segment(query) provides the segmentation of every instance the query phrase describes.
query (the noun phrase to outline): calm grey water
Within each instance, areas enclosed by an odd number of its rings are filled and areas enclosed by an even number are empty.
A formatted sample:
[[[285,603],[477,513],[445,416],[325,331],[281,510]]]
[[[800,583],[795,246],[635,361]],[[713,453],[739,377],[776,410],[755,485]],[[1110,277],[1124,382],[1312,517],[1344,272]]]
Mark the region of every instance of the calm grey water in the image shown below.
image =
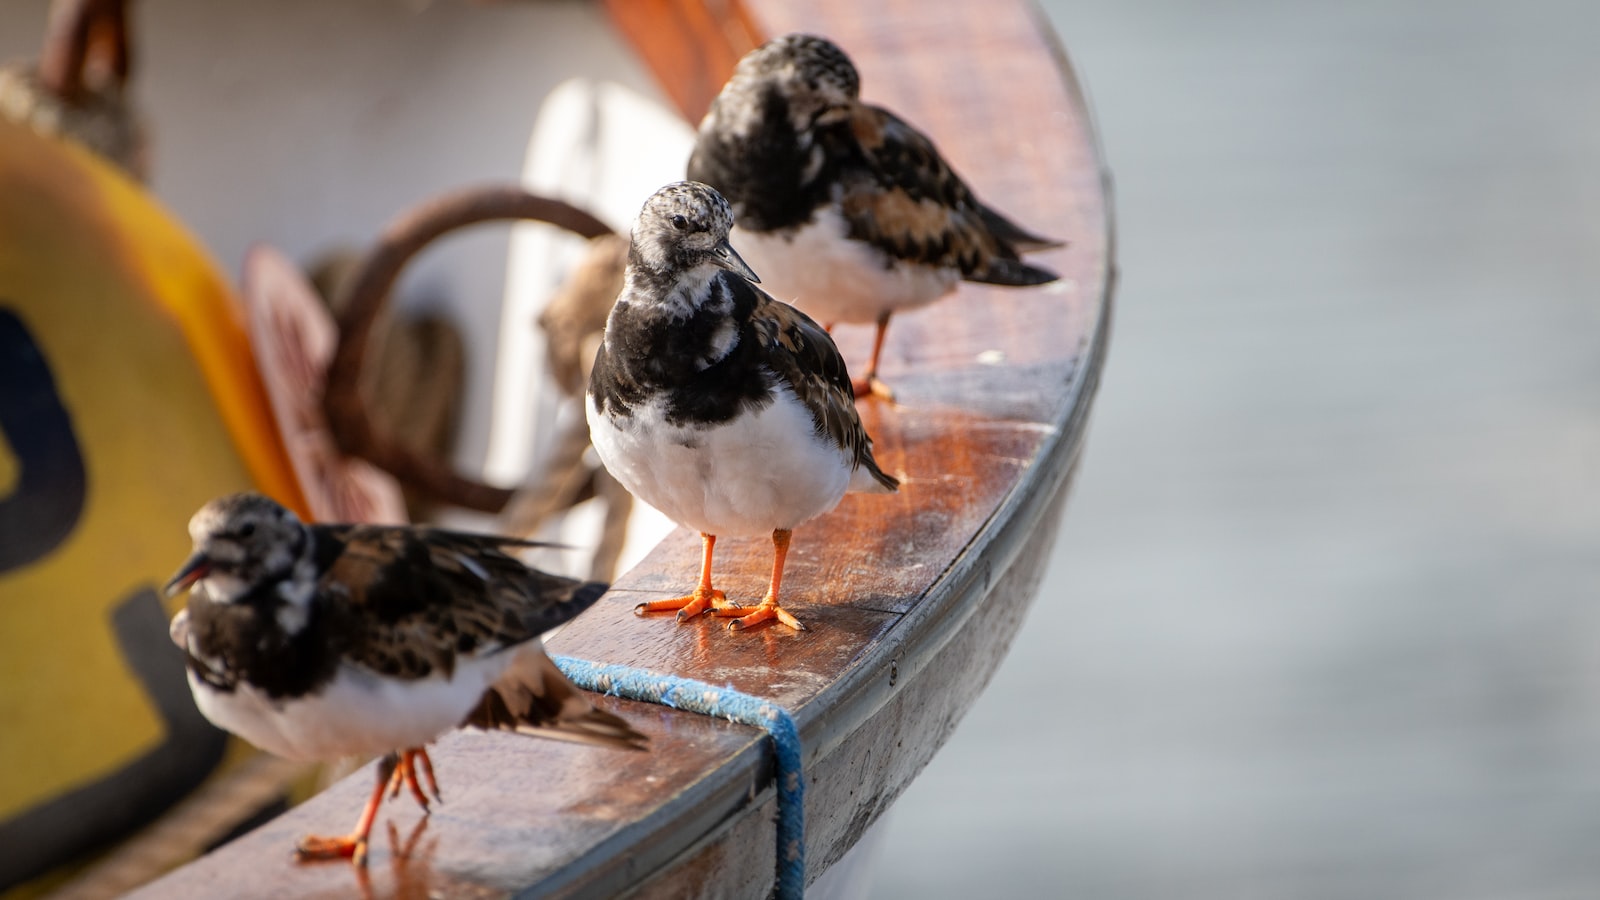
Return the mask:
[[[1011,655],[952,740],[898,805],[876,873],[875,896],[1586,898],[1600,892],[1600,164],[1600,6],[1587,3],[1186,3],[1175,0],[1056,0],[1045,4],[1093,98],[1117,186],[1122,272],[1111,356],[1082,470],[1046,584]]]

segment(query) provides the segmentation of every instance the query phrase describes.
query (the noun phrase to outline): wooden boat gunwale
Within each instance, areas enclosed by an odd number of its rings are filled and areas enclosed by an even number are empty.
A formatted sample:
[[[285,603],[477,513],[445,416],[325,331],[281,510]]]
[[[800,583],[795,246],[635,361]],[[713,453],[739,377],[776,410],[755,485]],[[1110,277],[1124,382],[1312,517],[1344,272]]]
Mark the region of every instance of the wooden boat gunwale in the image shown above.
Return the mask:
[[[827,688],[793,712],[801,734],[804,767],[809,774],[817,761],[831,756],[905,684],[915,680],[925,668],[974,617],[1002,573],[1008,570],[1047,511],[1057,510],[1072,477],[1086,437],[1090,402],[1098,382],[1109,338],[1109,319],[1103,317],[1093,333],[1074,393],[1081,397],[1030,470],[1030,478],[1018,484],[973,544],[982,552],[963,552],[929,591],[889,634],[868,649],[870,656],[850,666]],[[720,839],[740,809],[761,810],[774,800],[772,761],[765,737],[752,730],[751,739],[739,754],[659,808],[652,822],[635,822],[533,888],[538,895],[559,895],[581,883],[580,897],[616,896],[634,884],[633,869],[651,872],[674,858],[690,856],[703,845]],[[669,830],[704,836],[675,852],[663,852],[657,836]],[[627,848],[651,848],[624,867],[614,865]],[[753,797],[747,797],[743,785],[753,782],[767,785]],[[881,670],[886,662],[895,668],[892,677]]]

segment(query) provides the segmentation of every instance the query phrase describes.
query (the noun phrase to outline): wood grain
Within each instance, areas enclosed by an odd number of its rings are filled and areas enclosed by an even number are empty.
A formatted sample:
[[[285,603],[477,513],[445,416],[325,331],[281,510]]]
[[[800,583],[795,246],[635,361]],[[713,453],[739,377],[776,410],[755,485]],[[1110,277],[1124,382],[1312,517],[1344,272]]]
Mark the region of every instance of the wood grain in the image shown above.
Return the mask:
[[[831,36],[850,52],[862,70],[864,97],[894,109],[929,132],[983,198],[1030,228],[1071,243],[1036,259],[1064,274],[1052,288],[1013,290],[966,285],[951,299],[896,318],[883,368],[900,402],[865,401],[861,410],[883,466],[906,481],[898,496],[848,497],[836,512],[796,530],[785,580],[786,605],[811,627],[802,634],[777,626],[731,635],[709,620],[678,626],[669,617],[634,617],[635,603],[692,587],[700,558],[697,536],[675,531],[590,611],[549,642],[554,652],[698,678],[771,698],[794,712],[804,742],[808,784],[808,879],[837,859],[923,768],[985,684],[1023,620],[1059,517],[1105,352],[1112,271],[1107,185],[1082,99],[1058,48],[1025,0],[981,4],[831,0],[807,4],[748,2],[764,34],[806,29]],[[649,754],[610,752],[510,736],[467,733],[448,736],[433,754],[446,795],[406,862],[397,864],[382,839],[374,843],[370,888],[375,893],[422,890],[471,895],[610,896],[761,895],[772,878],[771,765],[765,741],[751,729],[676,711],[607,699],[653,741]],[[144,896],[212,896],[223,890],[265,896],[343,896],[359,887],[348,865],[292,867],[284,860],[298,833],[346,829],[370,785],[370,767],[308,803],[150,888]],[[764,590],[772,556],[768,540],[722,540],[717,544],[716,581],[734,600],[753,601]],[[839,329],[847,359],[863,359],[871,334],[865,327]],[[383,815],[404,835],[420,818],[402,801]]]

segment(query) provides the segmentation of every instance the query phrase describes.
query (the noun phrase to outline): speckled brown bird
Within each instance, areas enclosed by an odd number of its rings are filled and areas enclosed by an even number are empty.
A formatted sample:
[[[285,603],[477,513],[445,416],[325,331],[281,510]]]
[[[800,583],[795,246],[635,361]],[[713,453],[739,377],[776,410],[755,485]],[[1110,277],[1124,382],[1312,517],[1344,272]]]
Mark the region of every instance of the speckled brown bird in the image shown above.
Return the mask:
[[[166,587],[169,595],[189,589],[188,605],[172,620],[171,635],[186,655],[190,685],[199,709],[213,723],[278,756],[301,761],[381,755],[377,784],[352,834],[340,838],[306,837],[297,848],[304,859],[348,857],[363,864],[369,832],[386,788],[397,793],[403,783],[426,811],[429,806],[417,774],[440,799],[425,745],[446,731],[463,726],[528,732],[618,748],[639,748],[646,739],[617,716],[598,709],[564,677],[544,652],[539,635],[585,610],[606,588],[529,569],[505,551],[526,543],[503,537],[399,526],[304,524],[291,512],[260,494],[236,494],[212,501],[196,513],[188,526],[195,550]]]
[[[727,201],[707,185],[685,181],[662,188],[646,202],[633,229],[625,286],[612,310],[591,377],[587,411],[594,448],[611,473],[637,497],[703,536],[701,582],[691,595],[642,605],[641,611],[679,610],[680,622],[706,612],[735,618],[729,628],[745,628],[774,618],[798,630],[803,625],[778,602],[785,559],[794,528],[836,507],[847,490],[882,493],[895,492],[899,483],[878,466],[857,412],[845,364],[830,336],[807,316],[756,287],[757,277],[727,243],[733,220]],[[754,607],[734,606],[712,584],[712,551],[718,535],[772,534],[775,563],[767,595]]]
[[[961,280],[1013,286],[1037,285],[1056,280],[1057,274],[1022,261],[1021,254],[1063,245],[1030,233],[980,201],[922,133],[887,110],[861,101],[858,70],[840,48],[821,37],[790,33],[747,53],[700,125],[687,176],[715,187],[731,202],[738,223],[732,238],[774,296],[792,303],[824,323],[875,323],[877,328],[870,363],[853,387],[857,395],[893,396],[877,373],[887,327],[893,313],[923,306],[951,293]]]

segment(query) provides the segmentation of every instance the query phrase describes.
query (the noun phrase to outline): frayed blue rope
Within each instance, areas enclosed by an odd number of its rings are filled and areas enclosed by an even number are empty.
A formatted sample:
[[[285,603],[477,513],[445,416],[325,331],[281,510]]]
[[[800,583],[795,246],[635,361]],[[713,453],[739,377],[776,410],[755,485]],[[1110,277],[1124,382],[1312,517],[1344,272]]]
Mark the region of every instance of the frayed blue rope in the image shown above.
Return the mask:
[[[564,675],[582,689],[699,713],[765,729],[773,739],[777,773],[777,867],[775,896],[781,900],[803,897],[805,883],[803,782],[800,736],[791,715],[783,708],[761,698],[694,680],[615,664],[602,664],[570,657],[554,656],[553,660]]]

